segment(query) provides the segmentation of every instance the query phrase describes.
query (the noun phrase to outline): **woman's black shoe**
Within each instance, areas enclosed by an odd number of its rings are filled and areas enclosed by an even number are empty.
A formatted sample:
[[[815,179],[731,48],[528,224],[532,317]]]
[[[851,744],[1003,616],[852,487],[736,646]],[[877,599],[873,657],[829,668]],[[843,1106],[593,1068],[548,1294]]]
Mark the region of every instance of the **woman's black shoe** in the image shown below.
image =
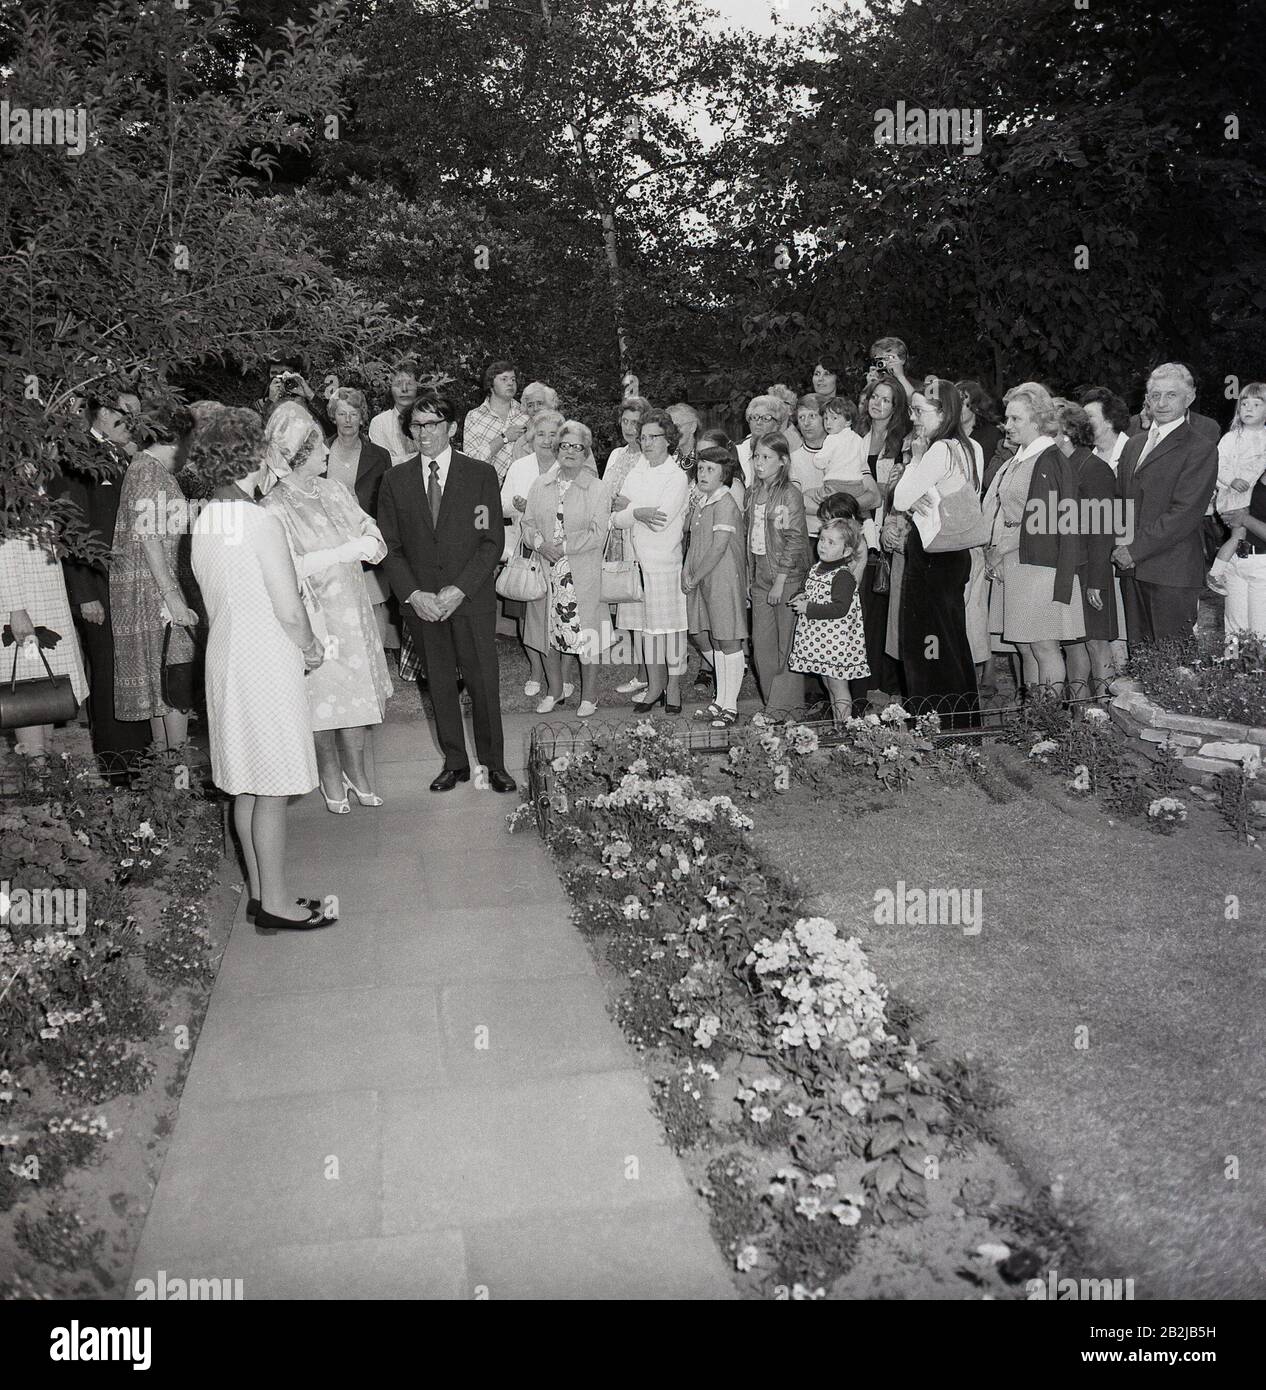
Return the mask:
[[[337,921],[337,915],[327,915],[318,908],[312,910],[307,918],[295,921],[266,912],[262,908],[256,913],[255,924],[257,933],[270,935],[280,930],[291,930],[302,931],[318,929],[333,924]]]
[[[683,706],[679,699],[677,703],[668,702],[666,698],[666,691],[665,694],[665,703],[664,707],[667,714],[672,715],[678,715],[682,713]]]
[[[260,910],[260,900],[255,898],[248,898],[246,910],[246,919],[250,922],[254,922]],[[306,898],[297,898],[296,903],[311,910],[321,906],[322,899]]]
[[[639,700],[635,698],[630,701],[633,707],[639,711],[648,711],[660,705],[666,705],[666,690],[652,700],[648,701]],[[677,711],[680,712],[680,706],[677,706]]]

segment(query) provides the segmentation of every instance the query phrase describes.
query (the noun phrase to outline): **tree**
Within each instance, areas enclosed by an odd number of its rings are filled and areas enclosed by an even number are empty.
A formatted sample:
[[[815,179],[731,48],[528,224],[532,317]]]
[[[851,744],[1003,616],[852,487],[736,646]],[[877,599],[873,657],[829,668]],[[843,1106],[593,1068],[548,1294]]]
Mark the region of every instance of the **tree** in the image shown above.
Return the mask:
[[[816,353],[840,350],[860,375],[870,340],[893,331],[908,339],[926,368],[983,378],[996,388],[1025,377],[1131,386],[1162,358],[1186,359],[1220,387],[1223,375],[1262,373],[1261,289],[1266,252],[1260,208],[1266,173],[1262,136],[1241,114],[1254,106],[1261,65],[1260,20],[1253,7],[1220,0],[1198,6],[1143,0],[1128,7],[1071,5],[1065,0],[935,0],[902,6],[885,0],[862,14],[841,13],[823,39],[829,55],[805,59],[790,77],[810,94],[809,110],[790,119],[755,181],[738,189],[734,218],[755,262],[770,265],[774,243],[794,248],[749,321],[746,346],[807,369]],[[985,127],[979,154],[966,153],[961,145],[876,143],[881,111],[894,112],[900,100],[908,109],[981,111]],[[1238,111],[1238,139],[1225,138]]]
[[[99,466],[87,447],[79,407],[89,395],[109,399],[123,389],[162,399],[180,374],[217,362],[248,371],[278,352],[302,349],[340,369],[357,370],[412,326],[392,319],[329,271],[302,241],[269,220],[255,199],[285,150],[308,148],[312,129],[342,111],[340,86],[357,71],[354,57],[338,54],[346,7],[337,2],[317,5],[307,26],[288,23],[275,50],[240,56],[231,82],[223,80],[220,45],[236,11],[218,5],[204,13],[134,0],[114,0],[87,13],[50,6],[25,16],[9,36],[11,57],[3,94],[14,108],[84,108],[92,131],[78,156],[53,146],[7,146],[0,154],[0,246],[6,301],[0,356],[6,420],[0,439],[1,534],[51,518],[65,543],[79,549],[83,539],[64,507],[41,492],[61,463],[90,471]]]

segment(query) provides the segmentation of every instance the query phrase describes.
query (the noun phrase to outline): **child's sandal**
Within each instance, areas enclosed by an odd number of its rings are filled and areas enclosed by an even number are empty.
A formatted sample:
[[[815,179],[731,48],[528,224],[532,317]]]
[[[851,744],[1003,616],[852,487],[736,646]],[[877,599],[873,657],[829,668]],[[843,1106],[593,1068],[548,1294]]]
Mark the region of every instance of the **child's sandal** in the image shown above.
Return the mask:
[[[719,717],[723,712],[718,704],[712,703],[706,707],[702,707],[693,712],[692,718],[696,721],[706,721],[713,720]]]
[[[711,727],[717,729],[723,729],[731,727],[737,722],[737,712],[728,710],[720,710],[718,716],[711,720]]]

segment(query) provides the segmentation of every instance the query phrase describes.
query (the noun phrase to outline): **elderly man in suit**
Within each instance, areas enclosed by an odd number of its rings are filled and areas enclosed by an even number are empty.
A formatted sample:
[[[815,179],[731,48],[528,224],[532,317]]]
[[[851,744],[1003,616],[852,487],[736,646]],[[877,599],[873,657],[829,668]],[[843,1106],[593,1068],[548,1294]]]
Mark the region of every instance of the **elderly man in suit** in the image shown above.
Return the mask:
[[[498,478],[492,465],[452,450],[457,415],[452,401],[436,393],[423,393],[413,402],[409,426],[419,454],[391,469],[382,480],[377,517],[388,551],[383,566],[415,643],[424,653],[438,737],[444,756],[444,768],[431,783],[431,791],[443,792],[471,778],[458,690],[458,667],[471,698],[476,749],[493,790],[509,794],[518,788],[505,770],[496,639],[496,599],[493,576],[502,554],[504,526]]]
[[[1149,377],[1146,400],[1153,421],[1149,430],[1130,439],[1121,455],[1117,481],[1125,526],[1112,557],[1122,577],[1122,592],[1130,644],[1190,635],[1194,629],[1205,572],[1201,534],[1204,515],[1216,483],[1216,446],[1191,425],[1186,415],[1195,394],[1193,376],[1183,364],[1169,363],[1157,367]]]

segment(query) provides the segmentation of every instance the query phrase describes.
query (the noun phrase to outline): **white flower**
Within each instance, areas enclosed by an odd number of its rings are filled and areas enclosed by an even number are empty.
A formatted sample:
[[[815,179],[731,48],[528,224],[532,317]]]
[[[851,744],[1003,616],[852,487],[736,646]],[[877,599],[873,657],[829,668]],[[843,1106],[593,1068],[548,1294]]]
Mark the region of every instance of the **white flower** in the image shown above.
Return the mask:
[[[831,1213],[844,1226],[849,1227],[857,1225],[861,1218],[861,1210],[849,1202],[835,1204],[831,1209]]]
[[[893,744],[885,747],[882,751],[882,757],[887,760],[894,761],[900,757],[900,750],[897,745]]]
[[[736,1268],[741,1272],[748,1272],[760,1262],[760,1252],[756,1246],[750,1244],[745,1246],[736,1255]]]
[[[570,766],[571,762],[570,754],[561,754],[554,758],[551,764],[553,770],[560,773],[566,772]]]
[[[892,723],[905,722],[910,716],[899,703],[894,702],[888,705],[882,712],[881,718],[883,722]]]
[[[815,1175],[811,1180],[812,1185],[822,1190],[831,1190],[835,1189],[837,1185],[837,1181],[833,1173],[826,1172]]]
[[[1028,756],[1034,758],[1044,759],[1049,754],[1057,750],[1058,745],[1054,740],[1046,739],[1035,743],[1030,750]]]
[[[766,1124],[772,1117],[772,1112],[766,1105],[753,1106],[748,1115],[754,1124]]]
[[[797,1201],[795,1209],[797,1214],[804,1216],[811,1222],[815,1221],[822,1211],[822,1199],[815,1195],[804,1195]]]
[[[154,838],[155,833],[151,825],[148,821],[144,821],[139,824],[136,834],[138,838],[145,839]]]
[[[848,1088],[841,1095],[841,1103],[850,1115],[855,1116],[865,1110],[865,1103],[857,1088]]]
[[[794,1102],[788,1102],[783,1106],[784,1113],[790,1118],[794,1119],[803,1117],[806,1112],[803,1106]]]
[[[1101,707],[1093,706],[1085,710],[1084,715],[1086,722],[1094,724],[1103,724],[1109,721],[1109,713]]]
[[[1187,813],[1185,805],[1182,801],[1172,797],[1162,797],[1154,800],[1149,804],[1148,811],[1149,817],[1185,821]]]

